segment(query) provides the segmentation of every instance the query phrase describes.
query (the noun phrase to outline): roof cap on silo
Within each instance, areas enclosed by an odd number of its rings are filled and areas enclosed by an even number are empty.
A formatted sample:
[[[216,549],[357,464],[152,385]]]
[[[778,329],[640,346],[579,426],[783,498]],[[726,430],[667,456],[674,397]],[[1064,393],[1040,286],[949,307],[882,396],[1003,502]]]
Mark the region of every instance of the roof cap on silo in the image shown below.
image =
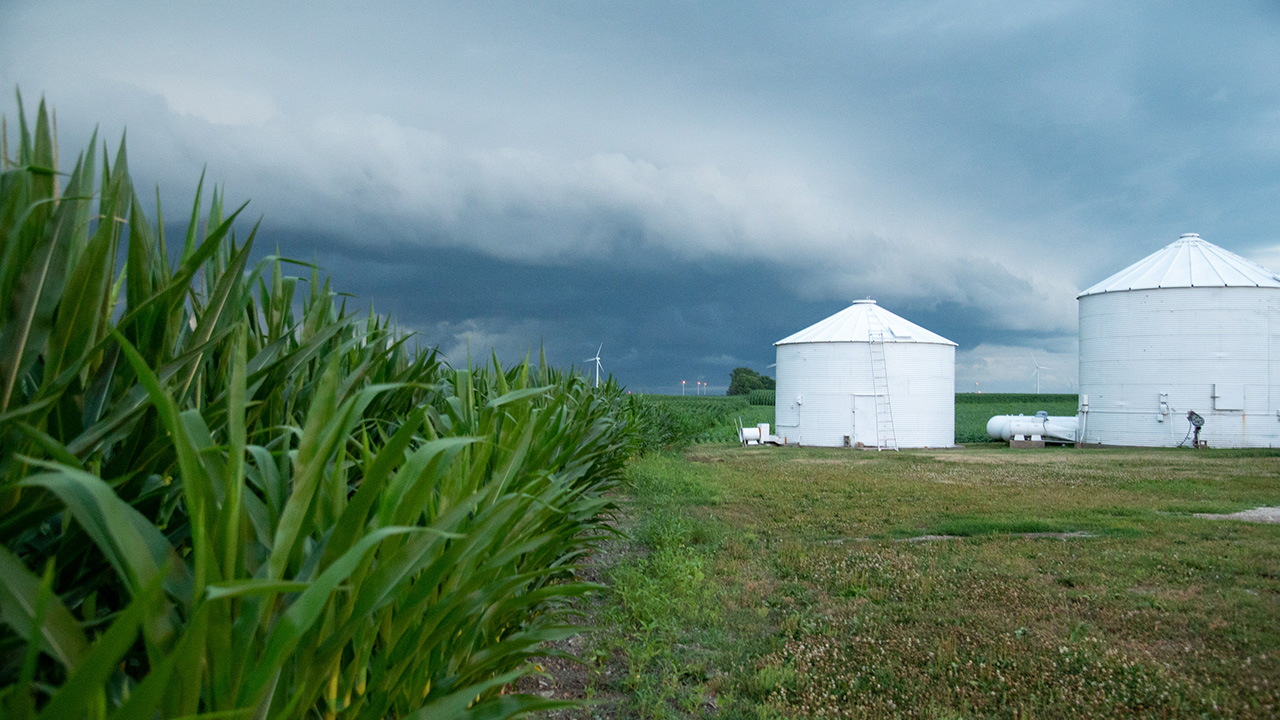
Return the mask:
[[[817,323],[774,343],[776,345],[809,343],[869,342],[872,330],[872,314],[883,333],[883,342],[899,342],[956,345],[956,343],[911,322],[885,309],[870,298],[853,301],[850,306]]]
[[[1213,287],[1257,287],[1280,288],[1280,276],[1268,269],[1205,240],[1195,233],[1183,233],[1176,241],[1080,293],[1077,297],[1113,292],[1168,288]]]

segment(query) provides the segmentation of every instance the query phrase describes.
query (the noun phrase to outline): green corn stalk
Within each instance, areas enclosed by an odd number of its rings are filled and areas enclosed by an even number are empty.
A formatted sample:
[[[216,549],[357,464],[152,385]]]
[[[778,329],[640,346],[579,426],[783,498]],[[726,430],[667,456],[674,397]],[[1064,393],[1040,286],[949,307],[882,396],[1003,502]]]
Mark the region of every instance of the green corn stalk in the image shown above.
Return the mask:
[[[610,493],[635,442],[624,394],[613,382],[593,389],[580,376],[537,365],[452,369],[379,316],[356,317],[316,267],[272,255],[253,261],[256,227],[241,241],[217,187],[204,211],[202,177],[179,250],[166,248],[162,217],[150,223],[130,182],[123,142],[113,162],[91,142],[64,183],[55,182],[56,142],[42,102],[33,130],[20,111],[17,151],[0,176],[0,492],[0,642],[0,675],[0,713],[7,717],[506,717],[563,704],[506,692],[546,643],[573,633],[574,601],[595,587],[577,580],[576,566],[607,533]],[[288,266],[306,268],[307,277],[290,276]]]

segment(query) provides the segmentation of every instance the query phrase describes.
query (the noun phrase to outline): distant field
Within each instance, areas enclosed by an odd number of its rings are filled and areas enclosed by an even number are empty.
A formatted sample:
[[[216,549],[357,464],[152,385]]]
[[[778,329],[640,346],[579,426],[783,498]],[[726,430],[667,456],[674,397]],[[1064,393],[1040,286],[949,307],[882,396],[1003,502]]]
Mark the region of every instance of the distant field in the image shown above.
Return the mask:
[[[672,428],[664,445],[682,445],[692,443],[724,443],[737,442],[736,426],[739,421],[745,426],[753,426],[762,422],[774,423],[775,407],[767,405],[750,405],[747,396],[707,396],[645,395],[639,400],[653,407],[662,416],[659,424]]]
[[[751,426],[764,422],[775,423],[775,407],[750,405],[746,396],[690,396],[646,395],[642,400],[653,405],[669,418],[669,425],[679,429],[671,434],[678,439],[674,444],[736,442],[736,422],[740,419],[744,425]],[[1075,415],[1077,408],[1077,394],[1062,394],[958,393],[955,397],[955,415],[956,443],[964,444],[989,442],[986,432],[986,423],[992,416],[1004,414],[1034,414],[1042,409],[1052,415]]]
[[[955,397],[955,421],[956,443],[963,444],[989,442],[986,430],[987,421],[994,415],[1014,415],[1021,414],[1032,415],[1042,410],[1053,416],[1074,416],[1078,407],[1078,395],[1071,394],[957,393]]]

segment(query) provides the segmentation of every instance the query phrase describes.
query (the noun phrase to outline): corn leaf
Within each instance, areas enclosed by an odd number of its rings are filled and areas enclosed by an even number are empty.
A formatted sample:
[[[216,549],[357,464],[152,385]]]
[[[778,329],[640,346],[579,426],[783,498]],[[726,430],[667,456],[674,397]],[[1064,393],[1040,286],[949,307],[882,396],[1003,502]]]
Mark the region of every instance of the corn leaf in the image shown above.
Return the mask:
[[[26,568],[19,558],[0,545],[0,619],[11,627],[21,637],[31,643],[37,635],[43,642],[43,646],[69,670],[75,670],[89,647],[76,619],[56,597],[45,609],[39,623],[36,622],[36,608],[41,580]]]

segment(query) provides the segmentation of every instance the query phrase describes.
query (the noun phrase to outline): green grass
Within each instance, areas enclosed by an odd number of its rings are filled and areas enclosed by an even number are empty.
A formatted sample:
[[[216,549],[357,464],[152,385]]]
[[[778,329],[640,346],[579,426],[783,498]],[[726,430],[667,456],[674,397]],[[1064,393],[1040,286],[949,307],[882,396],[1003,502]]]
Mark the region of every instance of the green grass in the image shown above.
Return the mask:
[[[622,717],[1045,717],[1274,717],[1280,707],[1280,526],[1197,519],[1191,513],[1280,504],[1280,451],[1252,453],[1121,450],[1016,451],[993,444],[960,450],[889,453],[702,445],[632,464],[633,489],[622,520],[634,539],[613,558],[613,587],[605,602],[604,656],[592,681],[598,696],[613,699]],[[647,590],[679,601],[651,607],[646,624],[627,612],[628,596]],[[911,541],[925,535],[961,536],[954,539]]]
[[[1066,523],[1031,519],[993,520],[983,517],[967,516],[958,516],[938,523],[928,529],[930,534],[949,536],[966,537],[984,535],[1055,533],[1071,532],[1073,525]],[[910,537],[916,533],[902,533]]]

